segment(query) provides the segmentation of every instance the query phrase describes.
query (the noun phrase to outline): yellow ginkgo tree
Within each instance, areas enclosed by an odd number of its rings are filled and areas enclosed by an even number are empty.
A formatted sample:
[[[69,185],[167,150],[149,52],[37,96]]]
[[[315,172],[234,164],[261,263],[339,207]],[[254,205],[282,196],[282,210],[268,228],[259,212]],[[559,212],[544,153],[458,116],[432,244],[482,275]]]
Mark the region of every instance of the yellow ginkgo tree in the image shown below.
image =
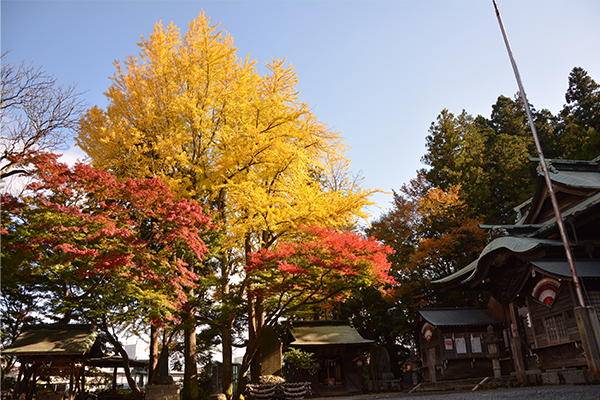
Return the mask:
[[[116,70],[107,93],[107,109],[91,108],[82,119],[77,143],[86,152],[94,166],[112,173],[121,178],[138,177],[159,177],[177,196],[206,203],[221,229],[218,247],[212,249],[219,262],[216,272],[215,305],[221,314],[219,323],[223,346],[223,385],[225,393],[231,393],[232,328],[237,313],[229,305],[246,297],[248,273],[244,267],[251,252],[269,248],[280,241],[293,239],[302,226],[318,225],[332,229],[349,229],[366,216],[363,211],[373,191],[359,187],[360,181],[350,175],[345,145],[338,134],[319,121],[306,104],[299,99],[295,69],[284,60],[274,59],[266,65],[266,73],[262,76],[249,58],[239,59],[231,36],[213,26],[203,12],[199,14],[183,37],[176,26],[157,23],[152,34],[139,42],[140,54],[121,63],[115,62]],[[261,302],[259,298],[248,306],[250,339],[261,328]],[[184,389],[185,398],[194,398],[195,394]]]

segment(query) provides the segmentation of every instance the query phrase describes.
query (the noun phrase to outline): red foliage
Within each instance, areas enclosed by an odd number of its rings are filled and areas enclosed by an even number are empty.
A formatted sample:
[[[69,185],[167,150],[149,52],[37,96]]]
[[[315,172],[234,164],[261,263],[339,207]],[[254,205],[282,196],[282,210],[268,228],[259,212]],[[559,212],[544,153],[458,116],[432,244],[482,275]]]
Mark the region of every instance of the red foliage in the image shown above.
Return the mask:
[[[3,216],[0,230],[3,236],[2,249],[9,253],[26,252],[28,260],[38,260],[41,268],[62,265],[65,276],[71,276],[69,270],[82,280],[99,275],[138,282],[138,288],[144,290],[158,290],[170,298],[168,306],[179,307],[186,300],[184,287],[194,287],[197,277],[180,258],[173,257],[177,250],[187,251],[200,261],[208,251],[202,237],[209,229],[214,229],[200,205],[184,199],[177,200],[167,187],[158,179],[118,181],[113,175],[93,168],[86,164],[79,163],[72,167],[58,162],[56,154],[33,153],[17,161],[29,167],[35,181],[28,185],[28,195],[15,196],[2,194],[1,203]],[[19,268],[15,268],[4,273],[20,273]]]
[[[389,272],[390,264],[387,259],[387,255],[393,253],[392,249],[373,239],[366,239],[351,232],[338,232],[317,226],[302,228],[302,237],[297,240],[279,244],[274,250],[264,250],[251,254],[246,271],[257,278],[257,282],[254,286],[251,295],[263,295],[299,292],[312,293],[312,297],[331,300],[343,298],[351,290],[362,285],[381,285],[392,282]]]

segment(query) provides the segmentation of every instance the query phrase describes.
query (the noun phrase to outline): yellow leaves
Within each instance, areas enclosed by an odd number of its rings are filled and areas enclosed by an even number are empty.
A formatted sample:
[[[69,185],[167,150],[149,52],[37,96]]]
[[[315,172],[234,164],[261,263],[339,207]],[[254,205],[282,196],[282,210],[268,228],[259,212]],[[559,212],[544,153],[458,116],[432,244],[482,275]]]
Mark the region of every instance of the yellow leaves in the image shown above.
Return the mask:
[[[433,220],[438,219],[454,218],[455,217],[464,210],[465,205],[460,196],[460,186],[451,186],[447,191],[437,188],[432,188],[418,201],[421,214],[427,216],[426,218]]]
[[[243,253],[245,237],[252,237],[252,243],[260,247],[264,231],[275,237],[285,236],[301,225],[348,226],[364,215],[361,210],[369,203],[370,191],[363,190],[348,175],[348,160],[343,156],[346,149],[338,133],[331,131],[310,112],[308,105],[298,100],[297,79],[293,66],[275,57],[267,66],[269,73],[260,77],[249,57],[239,60],[231,36],[213,26],[203,12],[199,14],[183,37],[176,26],[157,24],[148,39],[141,38],[139,57],[129,57],[122,65],[117,62],[112,84],[107,93],[108,105],[107,110],[91,109],[82,121],[78,142],[97,166],[114,171],[118,177],[160,177],[178,196],[210,201],[225,225],[223,246]]]
[[[297,76],[292,65],[284,66],[286,59],[281,60],[278,58],[274,58],[270,64],[266,64],[267,69],[271,70],[271,74],[266,76],[263,81],[263,90],[267,93],[274,95],[291,104],[296,104],[299,91],[295,91],[295,87],[298,82]]]

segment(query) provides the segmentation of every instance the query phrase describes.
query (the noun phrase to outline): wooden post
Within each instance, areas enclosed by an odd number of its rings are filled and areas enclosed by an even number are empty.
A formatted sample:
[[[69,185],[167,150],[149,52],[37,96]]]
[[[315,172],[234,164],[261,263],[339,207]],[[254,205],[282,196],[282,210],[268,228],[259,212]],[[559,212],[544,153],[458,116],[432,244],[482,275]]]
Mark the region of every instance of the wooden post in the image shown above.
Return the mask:
[[[112,395],[115,395],[116,397],[117,391],[117,383],[118,367],[114,367],[113,371],[112,382]]]
[[[24,374],[25,368],[25,364],[22,360],[19,369],[18,377],[16,381],[15,386],[13,393],[12,398],[14,400],[18,399],[22,391],[24,376],[27,374]]]
[[[511,351],[512,353],[514,366],[518,381],[523,384],[527,383],[527,380],[522,350],[521,345],[521,339],[519,335],[518,319],[518,315],[515,311],[514,303],[510,303],[509,307],[511,319],[511,332],[509,336],[510,340]]]
[[[574,311],[579,329],[586,358],[590,374],[590,377],[593,382],[600,382],[600,330],[598,318],[594,307],[576,307]]]
[[[31,368],[31,372],[30,381],[28,382],[29,386],[26,393],[26,400],[32,400],[36,390],[37,372],[38,364],[34,362]]]
[[[73,360],[71,360],[70,377],[70,382],[69,391],[68,400],[74,400],[75,396],[74,383],[74,375],[75,373],[74,368],[74,364]]]
[[[80,367],[80,384],[79,391],[80,389],[79,396],[80,400],[85,400],[85,365],[82,361]]]
[[[428,360],[429,365],[430,379],[431,383],[435,383],[437,382],[436,369],[435,348],[436,347],[432,347],[427,350]]]
[[[501,370],[501,365],[499,360],[500,356],[498,345],[500,339],[495,336],[493,326],[489,325],[487,328],[488,335],[485,342],[488,346],[488,357],[491,358],[493,367],[494,375],[494,379],[502,379]]]

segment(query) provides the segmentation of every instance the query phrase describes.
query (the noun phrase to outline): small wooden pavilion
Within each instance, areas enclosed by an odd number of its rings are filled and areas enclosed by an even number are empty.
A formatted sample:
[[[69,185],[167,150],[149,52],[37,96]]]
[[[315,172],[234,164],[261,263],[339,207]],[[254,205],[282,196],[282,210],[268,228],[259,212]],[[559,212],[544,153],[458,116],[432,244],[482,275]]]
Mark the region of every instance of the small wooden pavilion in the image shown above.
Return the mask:
[[[288,332],[284,348],[293,347],[312,353],[316,356],[315,363],[318,368],[317,373],[310,377],[303,377],[311,380],[313,391],[321,395],[361,393],[361,375],[362,363],[361,352],[369,350],[375,341],[364,339],[347,321],[331,320],[329,321],[295,321],[292,328]]]
[[[120,356],[107,356],[100,358],[91,358],[85,360],[85,365],[101,368],[113,369],[112,382],[112,391],[111,395],[106,395],[102,398],[105,400],[117,399],[122,398],[116,394],[117,384],[118,368],[125,369],[125,364],[123,358]],[[146,361],[129,359],[128,361],[129,367],[147,369],[149,366],[149,361]],[[141,387],[145,385],[141,381],[137,383]]]
[[[84,400],[84,391],[85,359],[92,357],[101,357],[102,354],[95,327],[91,325],[61,324],[54,324],[50,325],[39,325],[26,327],[11,346],[3,350],[2,354],[17,357],[20,367],[16,384],[12,399],[20,399],[24,393],[26,400],[31,400],[36,393],[37,381],[39,377],[45,377],[56,376],[69,377],[69,389],[66,396],[70,400],[78,396]],[[61,392],[47,393],[37,397],[53,400],[60,400],[65,395]]]

